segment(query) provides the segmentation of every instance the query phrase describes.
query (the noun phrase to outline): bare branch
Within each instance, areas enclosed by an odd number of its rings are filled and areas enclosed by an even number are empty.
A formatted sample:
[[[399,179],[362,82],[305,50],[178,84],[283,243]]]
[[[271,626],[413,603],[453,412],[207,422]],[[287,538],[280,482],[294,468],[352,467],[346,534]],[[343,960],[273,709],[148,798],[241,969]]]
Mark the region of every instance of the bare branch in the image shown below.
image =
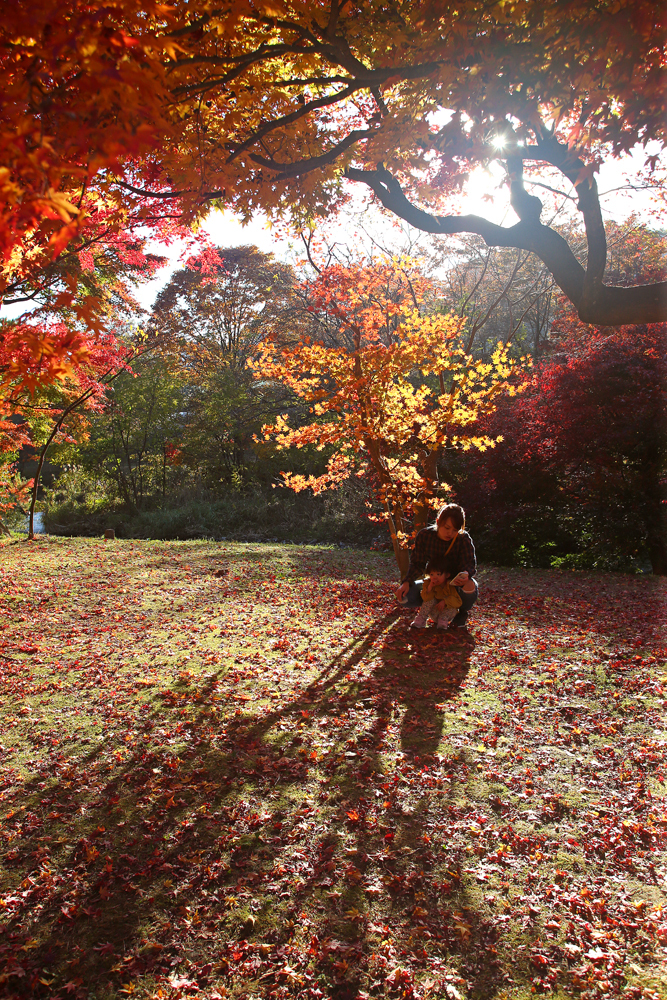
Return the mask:
[[[532,187],[539,187],[552,193],[558,196],[576,203],[578,199],[571,195],[566,193],[543,182],[535,181],[524,177],[524,183],[529,185]]]
[[[308,261],[316,272],[320,275],[322,273],[321,269],[314,261],[311,254],[312,230],[309,230],[307,240],[303,232],[300,233],[301,239],[304,244]]]
[[[467,297],[462,304],[460,311],[460,316],[463,316],[465,310],[470,300],[481,284],[486,274],[491,259],[491,255],[487,253],[484,263],[481,274]]]

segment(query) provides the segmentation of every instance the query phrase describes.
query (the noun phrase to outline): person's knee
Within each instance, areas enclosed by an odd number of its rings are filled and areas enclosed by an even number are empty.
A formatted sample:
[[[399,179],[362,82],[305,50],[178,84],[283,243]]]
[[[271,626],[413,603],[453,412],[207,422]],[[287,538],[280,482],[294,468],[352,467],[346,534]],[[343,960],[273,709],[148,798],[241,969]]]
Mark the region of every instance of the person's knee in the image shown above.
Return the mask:
[[[472,583],[472,587],[469,591],[466,585],[459,590],[462,603],[461,610],[466,612],[469,611],[478,600],[478,589],[473,581],[468,582]]]
[[[421,580],[417,580],[411,585],[405,597],[405,604],[409,607],[419,607],[422,603],[421,592],[423,581]]]

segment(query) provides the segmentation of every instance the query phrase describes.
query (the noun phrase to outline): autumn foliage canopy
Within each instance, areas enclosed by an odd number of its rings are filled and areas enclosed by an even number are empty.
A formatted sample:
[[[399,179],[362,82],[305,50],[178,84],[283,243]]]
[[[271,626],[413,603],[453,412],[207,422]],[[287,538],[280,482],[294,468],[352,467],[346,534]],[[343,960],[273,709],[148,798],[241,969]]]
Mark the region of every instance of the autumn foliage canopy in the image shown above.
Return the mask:
[[[632,153],[659,200],[665,194],[661,154],[665,140],[665,9],[650,0],[556,0],[550,3],[346,2],[338,0],[236,0],[223,8],[204,2],[138,0],[42,0],[37,5],[12,4],[0,24],[0,290],[4,304],[38,306],[31,316],[0,327],[0,374],[9,386],[46,386],[87,366],[93,347],[110,329],[105,295],[92,278],[104,267],[145,271],[143,241],[150,235],[167,242],[219,206],[248,220],[258,209],[279,220],[301,223],[332,215],[356,190],[368,191],[387,211],[434,235],[476,234],[490,246],[536,253],[582,321],[598,325],[650,324],[667,319],[667,284],[639,266],[636,274],[616,275],[608,265],[607,239],[595,177],[602,163]],[[396,341],[383,347],[360,341],[350,355],[360,365],[362,354],[382,383],[387,359],[395,366],[392,384],[416,395],[389,431],[384,464],[397,441],[409,454],[431,449],[442,431],[407,374],[415,327],[406,311]],[[498,226],[482,216],[458,214],[457,201],[474,179],[476,169],[500,161],[516,220]],[[583,222],[585,250],[544,221],[541,191],[563,187]],[[422,375],[436,384],[443,370],[446,320],[441,315],[428,330],[420,314],[419,344],[434,353]],[[301,364],[323,372],[316,344],[302,346],[282,374]],[[312,414],[330,430],[335,408]],[[362,385],[354,371],[340,385]],[[460,358],[470,383],[476,370]]]
[[[665,138],[664,9],[650,0],[601,0],[596,4],[559,0],[551,4],[448,2],[353,3],[237,0],[221,9],[208,3],[78,0],[70,4],[47,0],[35,5],[13,4],[0,29],[1,108],[0,235],[4,288],[39,278],[71,241],[84,239],[96,211],[106,211],[108,228],[196,219],[218,204],[247,217],[257,209],[304,218],[330,213],[346,195],[345,179],[365,184],[388,209],[420,228],[436,233],[475,232],[491,245],[521,247],[539,255],[584,320],[605,324],[658,321],[667,314],[664,283],[630,288],[604,285],[606,242],[594,176],[601,161],[643,147],[654,182],[659,184],[658,155]],[[452,204],[474,167],[500,158],[505,164],[517,224],[499,227],[480,217],[452,215]],[[574,185],[589,245],[585,269],[560,235],[540,221],[542,204],[524,185],[524,167],[534,179]]]
[[[533,544],[533,558],[544,544],[560,542],[567,531],[587,539],[588,559],[595,553],[604,567],[604,555],[613,545],[631,567],[638,551],[644,550],[655,574],[667,573],[665,467],[667,456],[667,328],[665,324],[597,332],[585,329],[566,311],[555,320],[550,347],[524,377],[523,391],[516,399],[501,399],[494,413],[482,418],[479,431],[503,437],[503,445],[481,460],[472,453],[458,485],[460,499],[474,511],[493,511],[505,528],[495,539],[491,559],[506,562],[520,543]],[[549,530],[531,538],[530,511],[540,524],[549,524]]]

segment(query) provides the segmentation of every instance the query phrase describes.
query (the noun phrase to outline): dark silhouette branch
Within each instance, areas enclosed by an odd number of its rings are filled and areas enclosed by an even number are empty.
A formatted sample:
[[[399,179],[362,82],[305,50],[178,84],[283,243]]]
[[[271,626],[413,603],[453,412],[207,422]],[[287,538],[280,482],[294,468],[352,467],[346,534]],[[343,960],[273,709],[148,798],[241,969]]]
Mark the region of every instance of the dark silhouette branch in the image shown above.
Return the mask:
[[[598,325],[623,325],[667,321],[667,282],[628,287],[603,285],[600,270],[606,260],[606,245],[596,189],[586,181],[577,183],[584,163],[572,159],[568,162],[562,155],[562,148],[546,142],[536,146],[521,148],[508,158],[511,203],[521,221],[513,226],[503,227],[475,215],[457,216],[435,216],[421,209],[408,200],[396,178],[381,164],[374,170],[347,168],[346,176],[351,180],[367,184],[384,207],[418,229],[438,235],[474,233],[482,237],[488,246],[511,247],[535,253],[544,263],[563,292],[575,306],[582,321]],[[590,267],[584,269],[563,237],[540,222],[541,204],[539,199],[527,193],[523,185],[522,159],[547,159],[547,154],[551,157],[548,161],[563,171],[576,186],[589,240]]]
[[[333,163],[344,152],[360,140],[370,138],[375,132],[374,128],[366,130],[354,130],[347,137],[324,154],[289,163],[283,163],[255,154],[249,154],[249,158],[259,165],[279,172],[274,179],[278,181],[289,179]]]
[[[162,199],[170,199],[177,198],[190,193],[190,189],[184,189],[180,191],[171,191],[157,192],[139,188],[132,185],[117,178],[113,182],[122,188],[138,195]]]
[[[266,123],[239,145],[234,148],[226,162],[231,163],[241,153],[253,145],[265,136],[276,129],[292,123],[306,116],[313,111],[333,104],[355,93],[360,87],[355,84],[333,94],[306,103],[301,107],[293,112]]]
[[[318,275],[322,273],[322,269],[316,264],[311,254],[312,230],[309,230],[307,239],[302,230],[300,236],[305,248],[308,261]]]

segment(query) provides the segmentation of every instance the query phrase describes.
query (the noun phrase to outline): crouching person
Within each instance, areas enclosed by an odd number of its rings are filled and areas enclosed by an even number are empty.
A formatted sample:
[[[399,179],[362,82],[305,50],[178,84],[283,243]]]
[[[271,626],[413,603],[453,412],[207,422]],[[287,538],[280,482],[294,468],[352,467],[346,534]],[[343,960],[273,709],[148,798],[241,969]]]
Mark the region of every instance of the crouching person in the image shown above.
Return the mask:
[[[435,524],[423,529],[417,534],[407,573],[396,594],[400,603],[419,608],[422,604],[422,590],[426,565],[433,561],[444,568],[448,583],[456,590],[461,601],[460,607],[449,625],[450,628],[466,627],[469,613],[478,598],[478,586],[475,578],[477,570],[474,545],[471,537],[465,529],[465,513],[458,504],[446,504],[439,512]]]

